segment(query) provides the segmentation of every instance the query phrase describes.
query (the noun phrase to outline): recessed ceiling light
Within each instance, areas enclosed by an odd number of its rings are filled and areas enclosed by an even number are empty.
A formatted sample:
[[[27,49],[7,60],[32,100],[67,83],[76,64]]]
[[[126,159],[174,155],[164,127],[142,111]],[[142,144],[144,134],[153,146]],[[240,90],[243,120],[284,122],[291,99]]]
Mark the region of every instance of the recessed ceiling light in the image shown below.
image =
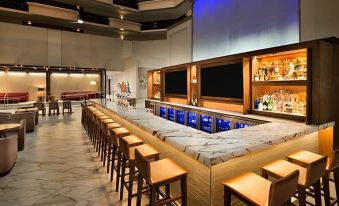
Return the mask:
[[[124,35],[120,35],[120,39],[123,40],[124,39]]]
[[[80,5],[78,5],[76,6],[77,10],[80,10]]]
[[[125,29],[124,28],[120,28],[120,31],[124,31]]]
[[[28,26],[29,25],[32,25],[32,22],[31,21],[27,21]]]
[[[82,24],[85,22],[83,20],[79,18],[77,21],[77,23]]]
[[[80,28],[76,28],[78,29],[75,31],[80,32]]]
[[[121,13],[120,18],[121,19],[122,19],[123,21],[124,17]]]

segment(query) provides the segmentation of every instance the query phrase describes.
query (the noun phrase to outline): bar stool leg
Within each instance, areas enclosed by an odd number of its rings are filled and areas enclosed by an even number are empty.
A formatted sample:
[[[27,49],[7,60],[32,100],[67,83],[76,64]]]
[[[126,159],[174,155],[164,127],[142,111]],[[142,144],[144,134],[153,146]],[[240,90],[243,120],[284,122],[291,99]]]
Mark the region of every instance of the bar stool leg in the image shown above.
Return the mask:
[[[170,184],[167,184],[165,187],[166,197],[170,197]],[[166,206],[170,206],[170,204],[166,204]]]
[[[157,191],[157,187],[155,185],[151,185],[150,188],[150,206],[155,206]]]
[[[299,187],[298,188],[298,194],[299,206],[306,206],[306,193],[305,188]]]
[[[335,186],[336,194],[336,199],[339,199],[339,168],[338,168],[334,170],[333,173]]]
[[[318,180],[315,184],[314,182],[313,188],[314,186],[315,198],[315,202],[317,206],[321,206],[322,204],[321,199],[320,180]]]
[[[140,206],[141,206],[142,189],[143,185],[143,179],[141,175],[139,173],[138,179],[138,183],[137,198],[137,204],[135,205]]]
[[[323,189],[324,191],[325,206],[329,206],[331,205],[330,201],[331,203],[330,196],[329,181],[329,174],[327,171],[322,178]]]
[[[185,176],[181,179],[181,186],[182,200],[182,204],[180,205],[184,206],[187,206],[187,175],[183,175]]]
[[[117,173],[116,178],[116,192],[118,191],[119,187],[119,182],[121,174],[120,175],[121,161],[121,151],[120,153],[119,149],[117,149],[118,157],[117,157],[118,159],[117,164],[116,168],[117,166],[116,173]]]
[[[128,206],[131,206],[132,199],[133,185],[134,175],[135,171],[135,167],[134,163],[131,162],[130,164],[129,175],[128,190]]]
[[[224,206],[231,206],[231,194],[230,190],[226,187],[224,187]]]
[[[123,154],[122,157],[122,166],[121,177],[120,192],[120,200],[124,199],[123,198],[123,193],[125,181],[126,166],[127,162],[126,158]]]
[[[104,152],[102,152],[103,160],[103,166],[107,165],[106,164],[107,149],[107,145],[108,137],[107,134],[104,139],[104,143],[102,151]]]

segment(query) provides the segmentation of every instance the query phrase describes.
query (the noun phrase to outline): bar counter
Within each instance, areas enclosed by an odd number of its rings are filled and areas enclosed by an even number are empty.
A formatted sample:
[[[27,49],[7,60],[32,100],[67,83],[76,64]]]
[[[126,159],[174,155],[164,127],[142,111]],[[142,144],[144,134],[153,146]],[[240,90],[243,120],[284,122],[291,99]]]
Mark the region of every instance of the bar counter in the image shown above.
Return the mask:
[[[173,159],[189,171],[188,182],[188,205],[223,205],[223,189],[221,182],[227,179],[248,171],[258,172],[261,166],[275,160],[283,158],[289,154],[301,150],[307,150],[327,155],[332,149],[332,143],[334,122],[321,125],[309,125],[292,121],[265,117],[254,115],[244,115],[239,113],[231,112],[219,111],[227,114],[254,119],[267,122],[256,126],[211,134],[183,125],[164,119],[146,111],[145,108],[130,109],[119,106],[115,103],[100,99],[90,100],[100,110],[110,116],[116,121],[121,124],[132,132],[144,139],[146,143],[150,144],[160,150],[163,157],[168,157]]]

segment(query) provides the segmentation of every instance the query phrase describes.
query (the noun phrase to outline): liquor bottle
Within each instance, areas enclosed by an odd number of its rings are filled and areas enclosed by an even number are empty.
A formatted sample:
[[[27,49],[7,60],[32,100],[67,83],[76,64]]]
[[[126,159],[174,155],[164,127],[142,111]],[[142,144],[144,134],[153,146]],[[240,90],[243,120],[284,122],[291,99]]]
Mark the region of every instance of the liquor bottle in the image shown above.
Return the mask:
[[[270,95],[268,95],[268,105],[267,109],[268,111],[272,111],[273,109],[273,103],[272,96]]]
[[[257,98],[254,100],[254,109],[259,109],[260,100]]]
[[[263,99],[260,97],[259,99],[258,110],[262,111],[263,109]]]
[[[267,95],[264,95],[263,98],[263,110],[266,111],[268,110],[268,99]]]
[[[256,72],[254,76],[254,81],[259,81],[259,76],[257,72]]]

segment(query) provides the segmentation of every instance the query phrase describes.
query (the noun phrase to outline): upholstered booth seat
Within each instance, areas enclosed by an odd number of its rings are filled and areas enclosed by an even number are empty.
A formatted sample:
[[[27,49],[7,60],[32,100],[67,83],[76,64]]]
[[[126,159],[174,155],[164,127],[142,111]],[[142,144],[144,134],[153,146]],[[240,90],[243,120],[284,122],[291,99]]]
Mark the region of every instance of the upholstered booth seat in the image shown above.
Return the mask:
[[[5,101],[6,103],[10,103],[25,102],[29,100],[29,93],[27,92],[11,92],[7,93],[0,93],[0,101]]]
[[[14,165],[17,159],[17,153],[18,155],[17,146],[17,136],[13,135],[5,138],[0,138],[0,175],[3,175],[9,172]]]

